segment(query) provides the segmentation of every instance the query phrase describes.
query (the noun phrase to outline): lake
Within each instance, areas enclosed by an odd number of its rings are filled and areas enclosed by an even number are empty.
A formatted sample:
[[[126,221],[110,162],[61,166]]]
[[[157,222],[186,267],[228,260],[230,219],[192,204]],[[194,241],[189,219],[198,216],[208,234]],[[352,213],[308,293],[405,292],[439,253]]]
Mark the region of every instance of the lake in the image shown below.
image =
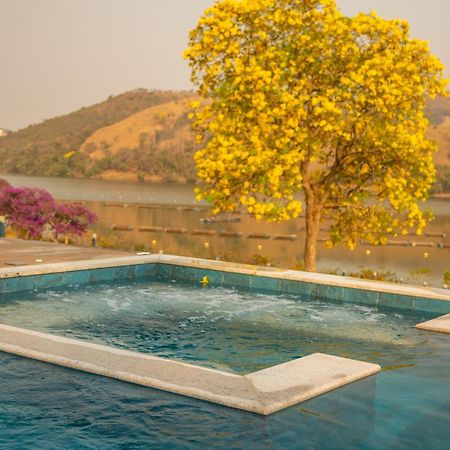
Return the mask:
[[[244,262],[295,268],[302,260],[304,240],[304,222],[302,218],[278,224],[259,223],[246,214],[220,216],[216,222],[205,203],[197,204],[194,200],[193,185],[162,184],[152,185],[141,183],[32,177],[16,175],[0,175],[14,185],[45,188],[57,199],[82,201],[99,216],[99,221],[92,231],[97,233],[99,244],[106,246],[117,246],[136,251],[148,251]],[[396,245],[379,247],[360,245],[353,252],[341,245],[331,250],[319,243],[319,270],[340,273],[358,272],[365,269],[372,269],[381,272],[392,271],[405,282],[416,284],[426,283],[440,287],[443,283],[443,273],[450,269],[450,249],[437,247],[450,244],[450,200],[430,199],[423,206],[433,210],[436,219],[425,230],[433,236],[407,236],[403,238],[391,238]],[[325,239],[328,224],[324,222],[320,238]],[[258,238],[251,238],[251,233],[267,234]],[[240,232],[242,236],[228,236]],[[85,241],[86,245],[90,242],[90,235]],[[112,230],[113,225],[122,230]],[[172,233],[164,232],[168,227]]]

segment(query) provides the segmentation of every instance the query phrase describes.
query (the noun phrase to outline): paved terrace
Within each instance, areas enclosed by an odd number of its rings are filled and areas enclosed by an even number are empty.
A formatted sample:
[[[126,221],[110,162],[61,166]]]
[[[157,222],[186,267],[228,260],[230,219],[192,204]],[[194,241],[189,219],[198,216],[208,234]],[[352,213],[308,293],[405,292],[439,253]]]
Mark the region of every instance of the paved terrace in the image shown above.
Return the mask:
[[[0,240],[0,268],[27,265],[36,265],[50,263],[78,261],[92,260],[132,255],[132,253],[106,249],[81,247],[56,243],[4,238]]]

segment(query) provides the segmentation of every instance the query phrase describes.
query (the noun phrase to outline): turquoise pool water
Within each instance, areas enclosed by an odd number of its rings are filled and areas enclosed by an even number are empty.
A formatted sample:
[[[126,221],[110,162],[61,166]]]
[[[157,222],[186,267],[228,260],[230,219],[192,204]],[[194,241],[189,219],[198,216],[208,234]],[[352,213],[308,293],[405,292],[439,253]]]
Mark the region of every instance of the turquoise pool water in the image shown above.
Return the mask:
[[[424,351],[422,345],[428,337],[414,329],[414,325],[432,316],[404,311],[386,311],[362,305],[303,299],[293,296],[261,294],[224,288],[205,288],[179,283],[166,283],[154,281],[146,283],[87,285],[74,288],[50,290],[11,295],[0,304],[0,322],[6,324],[148,353],[189,361],[227,371],[247,373],[317,352],[328,353],[390,366],[414,364]]]
[[[278,449],[317,448],[447,448],[450,443],[448,428],[450,420],[450,336],[428,333],[412,327],[431,316],[398,310],[390,311],[354,304],[338,304],[319,300],[309,301],[292,296],[248,293],[224,288],[204,288],[177,283],[149,283],[111,284],[50,290],[3,296],[0,305],[0,322],[4,323],[188,361],[229,371],[250,372],[311,353],[321,352],[379,363],[384,368],[381,374],[345,387],[266,418],[166,393],[7,355],[0,353],[0,448],[163,448],[274,448]]]

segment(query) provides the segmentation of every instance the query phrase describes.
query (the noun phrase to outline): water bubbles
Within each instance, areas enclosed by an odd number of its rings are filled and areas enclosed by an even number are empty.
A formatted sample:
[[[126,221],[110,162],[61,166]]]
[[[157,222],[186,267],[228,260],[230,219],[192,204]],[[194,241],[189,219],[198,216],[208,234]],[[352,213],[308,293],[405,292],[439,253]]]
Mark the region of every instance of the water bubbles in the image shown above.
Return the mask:
[[[320,301],[285,295],[245,292],[223,287],[203,289],[197,284],[147,282],[124,285],[106,284],[73,289],[43,291],[33,296],[33,301],[16,301],[2,307],[2,322],[73,337],[78,336],[90,341],[156,354],[160,356],[173,357],[211,364],[222,364],[248,371],[253,367],[276,364],[292,359],[294,355],[321,352],[368,360],[369,349],[378,359],[380,349],[386,348],[402,354],[416,347],[416,334],[406,313],[385,313],[371,306]]]

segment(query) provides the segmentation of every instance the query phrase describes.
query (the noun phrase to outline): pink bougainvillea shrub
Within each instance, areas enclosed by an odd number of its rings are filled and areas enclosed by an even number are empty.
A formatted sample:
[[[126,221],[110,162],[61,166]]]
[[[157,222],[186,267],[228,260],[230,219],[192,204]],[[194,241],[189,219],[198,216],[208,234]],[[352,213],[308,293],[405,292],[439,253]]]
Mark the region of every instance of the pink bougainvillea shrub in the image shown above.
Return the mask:
[[[80,236],[86,232],[88,226],[97,220],[97,216],[86,208],[77,204],[66,204],[62,203],[57,205],[51,222],[53,225],[56,235],[69,235]]]
[[[19,237],[29,239],[41,239],[45,233],[57,239],[58,235],[66,235],[79,236],[86,232],[88,226],[96,221],[96,215],[80,205],[66,204],[58,204],[47,190],[22,187],[13,187],[8,185],[0,188],[0,216],[5,216],[8,225],[16,231]]]

